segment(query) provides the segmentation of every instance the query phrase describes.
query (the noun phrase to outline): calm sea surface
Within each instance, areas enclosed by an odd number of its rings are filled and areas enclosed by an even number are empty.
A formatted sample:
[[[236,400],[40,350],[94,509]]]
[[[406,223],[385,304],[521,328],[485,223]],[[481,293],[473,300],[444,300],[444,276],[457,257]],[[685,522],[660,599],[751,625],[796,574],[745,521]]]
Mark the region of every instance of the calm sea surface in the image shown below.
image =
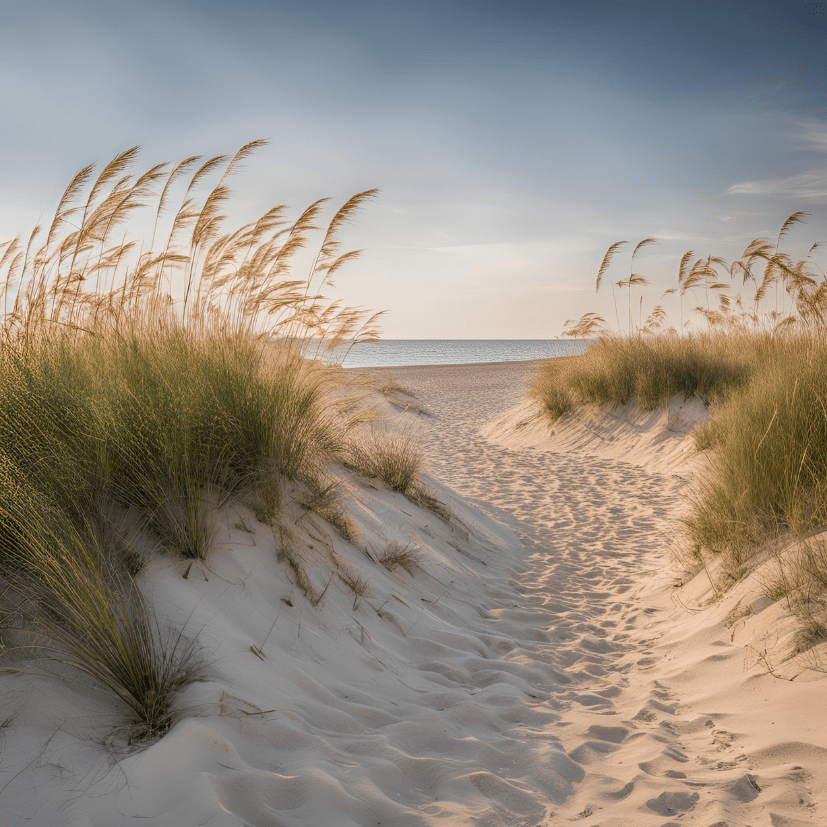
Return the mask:
[[[380,342],[356,345],[349,352],[343,364],[345,368],[383,367],[419,365],[463,364],[530,360],[579,354],[585,352],[586,344],[581,341],[557,340],[384,340]]]

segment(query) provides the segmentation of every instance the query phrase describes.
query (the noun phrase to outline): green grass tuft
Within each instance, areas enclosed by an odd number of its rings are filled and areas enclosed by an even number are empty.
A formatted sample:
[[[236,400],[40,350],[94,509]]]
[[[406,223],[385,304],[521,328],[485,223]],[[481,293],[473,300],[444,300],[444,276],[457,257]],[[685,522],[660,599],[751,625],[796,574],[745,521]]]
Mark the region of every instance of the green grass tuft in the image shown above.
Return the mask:
[[[411,431],[374,426],[365,429],[353,440],[348,448],[347,457],[348,464],[365,476],[381,479],[391,490],[404,494],[408,494],[418,479],[423,466],[423,458],[416,438]]]
[[[636,401],[645,409],[652,410],[662,406],[671,396],[680,395],[686,398],[697,396],[706,401],[718,399],[746,381],[764,349],[769,346],[769,337],[741,334],[709,333],[682,337],[665,334],[654,336],[604,336],[582,355],[545,361],[536,371],[529,392],[543,404],[551,419],[555,420],[566,414],[579,402],[615,405]]]

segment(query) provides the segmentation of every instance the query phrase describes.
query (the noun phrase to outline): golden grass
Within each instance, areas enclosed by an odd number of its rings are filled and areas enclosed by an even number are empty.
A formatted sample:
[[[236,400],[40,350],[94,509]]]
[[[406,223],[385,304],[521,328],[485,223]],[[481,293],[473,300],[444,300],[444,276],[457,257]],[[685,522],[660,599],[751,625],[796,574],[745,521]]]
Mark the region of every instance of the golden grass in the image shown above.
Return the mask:
[[[160,629],[142,600],[139,585],[147,548],[160,544],[171,554],[204,559],[210,552],[213,513],[231,496],[250,505],[260,519],[272,523],[285,485],[305,490],[307,502],[347,537],[354,531],[326,482],[325,465],[344,458],[348,432],[363,413],[338,371],[308,356],[332,360],[343,345],[376,337],[376,316],[325,298],[333,276],[360,251],[342,252],[338,234],[376,190],[357,193],[333,214],[305,277],[292,277],[289,266],[317,232],[326,200],[318,200],[291,223],[282,204],[237,229],[226,229],[230,178],[264,141],[252,141],[231,156],[192,157],[132,174],[139,148],[120,153],[94,178],[92,165],[74,175],[49,226],[0,245],[0,573],[22,652],[61,662],[91,676],[125,705],[133,717],[132,741],[145,741],[162,735],[173,719],[177,692],[201,673],[196,646],[178,631]],[[319,599],[294,554],[281,555],[315,604]],[[150,237],[129,237],[140,227],[152,227]]]
[[[361,430],[357,438],[352,441],[348,448],[347,461],[350,466],[365,476],[381,479],[391,490],[407,495],[416,482],[423,467],[423,459],[419,449],[416,436],[410,431],[391,429],[377,425],[372,425]]]
[[[631,288],[642,283],[633,271],[627,278],[612,283],[607,272],[626,241],[611,244],[598,271],[596,289],[608,281],[615,288],[628,288],[628,335],[609,334],[604,319],[593,312],[567,324],[568,335],[598,337],[583,356],[545,362],[536,372],[530,390],[553,422],[583,403],[614,405],[634,401],[647,410],[657,408],[674,395],[697,396],[711,406],[712,420],[695,435],[699,450],[709,450],[710,469],[701,482],[685,524],[697,559],[709,552],[724,555],[724,569],[737,576],[744,562],[759,549],[790,542],[827,525],[827,277],[813,255],[823,244],[813,243],[805,260],[795,260],[780,249],[783,240],[807,215],[798,211],[787,218],[775,240],[754,239],[731,265],[718,256],[697,257],[691,249],[681,257],[676,287],[666,290],[680,298],[680,328],[664,330],[666,315],[658,305],[644,324],[642,314],[633,327]],[[814,594],[827,593],[827,567],[823,550],[809,546],[788,560],[781,591],[809,597],[798,606],[814,605]],[[691,329],[685,321],[686,301],[700,301],[693,309],[702,329]],[[636,246],[635,253],[654,241],[648,238]],[[753,294],[748,300],[741,295],[748,288]]]

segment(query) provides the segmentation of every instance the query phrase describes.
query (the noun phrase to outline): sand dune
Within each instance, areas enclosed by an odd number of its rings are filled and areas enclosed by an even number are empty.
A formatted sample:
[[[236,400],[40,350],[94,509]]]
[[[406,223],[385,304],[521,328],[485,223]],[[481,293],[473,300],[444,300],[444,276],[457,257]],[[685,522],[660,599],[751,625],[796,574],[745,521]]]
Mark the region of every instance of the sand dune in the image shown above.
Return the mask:
[[[343,472],[360,537],[348,544],[312,513],[295,510],[289,541],[322,599],[315,608],[297,588],[292,571],[276,557],[286,540],[240,507],[226,507],[217,519],[218,545],[207,564],[196,563],[185,580],[183,564],[159,557],[145,573],[144,588],[159,616],[197,636],[208,664],[205,679],[186,690],[181,719],[165,737],[145,751],[127,753],[112,736],[118,712],[84,681],[28,675],[3,676],[5,718],[0,766],[0,824],[82,827],[233,825],[475,825],[487,827],[580,824],[590,827],[753,827],[827,824],[827,729],[819,718],[825,689],[815,661],[792,657],[798,621],[762,594],[759,569],[717,602],[706,570],[674,591],[679,572],[669,553],[687,493],[688,431],[703,411],[691,406],[674,420],[627,410],[572,422],[566,432],[552,437],[539,423],[517,427],[531,412],[519,407],[530,364],[510,364],[387,370],[409,393],[389,394],[387,408],[402,424],[419,429],[429,457],[432,487],[453,516],[450,523],[371,482]],[[390,542],[417,553],[420,569],[389,571],[375,561]],[[364,583],[361,595],[347,583]]]

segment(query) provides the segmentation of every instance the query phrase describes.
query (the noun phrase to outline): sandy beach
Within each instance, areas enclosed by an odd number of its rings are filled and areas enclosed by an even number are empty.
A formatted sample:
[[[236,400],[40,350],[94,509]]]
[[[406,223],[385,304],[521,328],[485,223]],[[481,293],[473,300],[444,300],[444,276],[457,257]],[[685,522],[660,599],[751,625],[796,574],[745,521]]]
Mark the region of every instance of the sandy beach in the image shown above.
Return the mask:
[[[761,593],[759,572],[718,600],[705,572],[678,590],[684,578],[670,553],[692,474],[705,472],[688,433],[704,416],[702,404],[673,399],[669,411],[643,412],[635,407],[586,415],[552,438],[545,423],[531,418],[521,397],[532,372],[531,362],[467,367],[418,367],[382,371],[413,393],[427,415],[418,419],[435,473],[483,510],[514,529],[527,552],[513,577],[518,606],[551,645],[543,655],[565,676],[549,699],[557,719],[548,728],[579,766],[570,797],[549,809],[549,823],[573,821],[590,825],[790,825],[822,823],[827,769],[827,731],[810,710],[818,707],[823,685],[816,654],[802,664],[788,659],[797,624],[780,602],[774,605]]]
[[[512,0],[79,2],[8,2],[0,27],[4,153],[0,202],[0,827],[827,827],[827,2],[561,3]]]
[[[387,410],[405,427],[418,429],[428,460],[432,490],[452,515],[449,523],[381,486],[345,475],[359,537],[347,543],[310,512],[296,511],[290,539],[321,599],[315,607],[302,595],[288,566],[277,560],[278,534],[235,505],[222,512],[215,551],[183,573],[186,561],[158,558],[143,575],[142,586],[159,616],[197,635],[208,660],[206,678],[185,690],[178,721],[164,738],[143,751],[119,751],[110,739],[115,715],[100,715],[107,701],[82,681],[56,682],[36,675],[4,677],[8,718],[0,767],[2,825],[280,827],[284,825],[460,825],[528,827],[574,823],[590,827],[790,827],[825,824],[827,801],[827,730],[821,720],[823,674],[788,657],[797,623],[783,605],[765,598],[755,577],[717,599],[706,571],[675,590],[681,575],[670,554],[691,476],[686,435],[699,414],[691,405],[668,416],[619,411],[554,437],[520,407],[531,362],[384,370]],[[412,571],[376,565],[390,544],[416,555]]]

